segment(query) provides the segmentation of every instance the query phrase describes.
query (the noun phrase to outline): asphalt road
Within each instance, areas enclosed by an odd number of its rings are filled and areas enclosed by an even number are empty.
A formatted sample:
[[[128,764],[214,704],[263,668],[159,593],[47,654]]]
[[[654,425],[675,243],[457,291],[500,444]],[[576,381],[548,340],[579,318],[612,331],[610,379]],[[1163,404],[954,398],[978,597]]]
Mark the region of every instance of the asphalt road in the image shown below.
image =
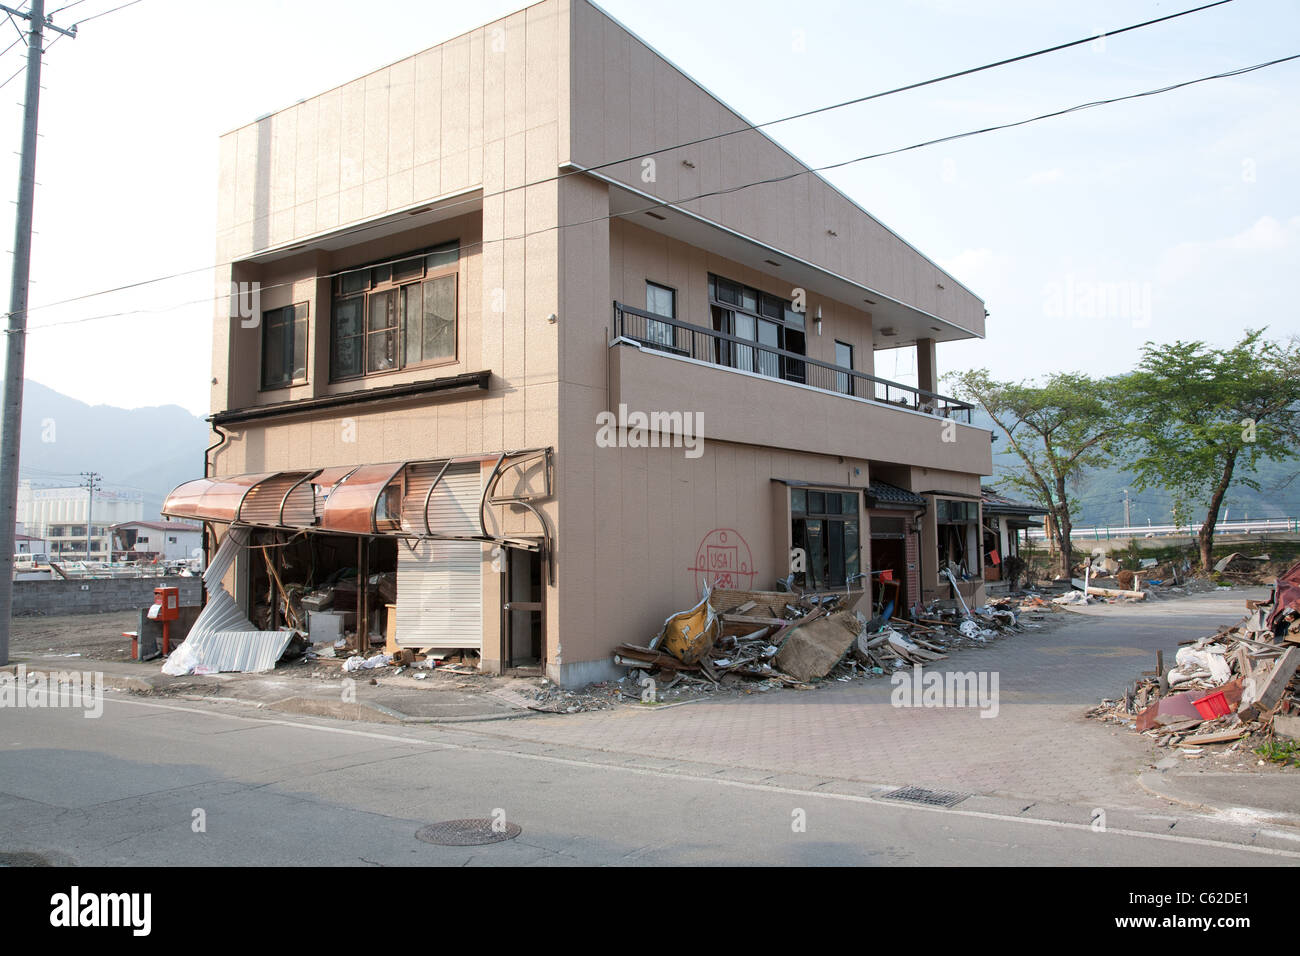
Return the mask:
[[[1025,807],[977,795],[948,810],[884,802],[871,784],[775,775],[723,767],[670,765],[645,757],[495,738],[438,727],[403,728],[271,717],[224,703],[168,703],[109,693],[101,719],[87,719],[72,709],[5,710],[0,735],[0,855],[32,852],[55,864],[108,865],[332,865],[516,865],[791,864],[1196,865],[1212,854],[1217,866],[1287,864],[1300,860],[1300,843],[1277,835],[1234,833],[1226,843],[1224,824],[1199,818],[1114,810],[1103,833],[1093,830],[1084,807]],[[420,826],[442,820],[495,817],[522,827],[516,839],[478,847],[438,847],[414,839]]]

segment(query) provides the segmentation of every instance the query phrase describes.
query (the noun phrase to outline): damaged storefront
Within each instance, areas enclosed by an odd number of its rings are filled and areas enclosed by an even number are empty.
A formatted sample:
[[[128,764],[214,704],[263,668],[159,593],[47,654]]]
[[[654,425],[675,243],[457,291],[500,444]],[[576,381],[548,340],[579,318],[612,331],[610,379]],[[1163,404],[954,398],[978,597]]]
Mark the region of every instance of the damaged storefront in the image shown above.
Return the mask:
[[[547,447],[437,460],[393,462],[197,479],[179,486],[167,498],[162,513],[204,522],[205,540],[217,545],[204,576],[208,601],[186,643],[183,657],[170,665],[177,672],[268,669],[294,638],[311,643],[327,657],[426,656],[494,669],[542,669],[545,665],[544,616],[546,583],[554,581],[553,532],[536,504],[553,496],[553,451]],[[485,614],[500,590],[503,613]]]

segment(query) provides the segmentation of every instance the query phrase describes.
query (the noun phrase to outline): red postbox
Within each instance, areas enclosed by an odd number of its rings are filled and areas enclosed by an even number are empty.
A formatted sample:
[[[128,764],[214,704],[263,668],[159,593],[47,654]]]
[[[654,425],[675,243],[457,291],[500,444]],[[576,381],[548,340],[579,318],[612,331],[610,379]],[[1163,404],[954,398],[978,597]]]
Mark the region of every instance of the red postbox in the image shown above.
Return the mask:
[[[168,655],[170,651],[170,622],[179,619],[179,589],[175,587],[156,587],[154,591],[155,600],[148,613],[149,619],[161,622],[163,631],[161,648],[163,655]]]

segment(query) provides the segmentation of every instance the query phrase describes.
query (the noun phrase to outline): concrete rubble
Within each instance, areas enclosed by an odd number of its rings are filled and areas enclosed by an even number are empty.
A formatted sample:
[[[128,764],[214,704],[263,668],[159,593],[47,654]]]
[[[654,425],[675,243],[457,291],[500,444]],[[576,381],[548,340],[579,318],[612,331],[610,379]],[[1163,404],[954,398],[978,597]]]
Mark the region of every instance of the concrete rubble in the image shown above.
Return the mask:
[[[1179,748],[1185,756],[1199,757],[1211,746],[1230,745],[1233,750],[1257,739],[1263,744],[1276,739],[1296,740],[1300,728],[1300,567],[1299,563],[1275,580],[1273,596],[1266,602],[1247,601],[1248,614],[1240,623],[1181,644],[1170,667],[1165,667],[1163,653],[1158,653],[1156,670],[1144,672],[1119,698],[1105,700],[1088,712],[1089,717],[1122,724],[1153,739],[1159,746]],[[1230,568],[1236,555],[1231,555],[1219,564]]]
[[[779,687],[811,689],[817,681],[880,677],[899,669],[943,661],[950,650],[983,646],[1004,635],[1040,627],[1055,608],[1035,593],[1021,598],[1004,598],[973,610],[940,606],[947,602],[934,602],[913,618],[895,618],[887,614],[870,618],[846,605],[844,592],[757,591],[719,590],[706,595],[699,605],[669,617],[663,630],[643,645],[621,644],[614,653],[614,663],[630,668],[634,682],[649,676],[660,686],[698,685],[706,689],[751,682],[769,690]],[[684,641],[674,628],[687,618],[696,622],[695,641]],[[701,629],[707,621],[713,629],[708,635]]]

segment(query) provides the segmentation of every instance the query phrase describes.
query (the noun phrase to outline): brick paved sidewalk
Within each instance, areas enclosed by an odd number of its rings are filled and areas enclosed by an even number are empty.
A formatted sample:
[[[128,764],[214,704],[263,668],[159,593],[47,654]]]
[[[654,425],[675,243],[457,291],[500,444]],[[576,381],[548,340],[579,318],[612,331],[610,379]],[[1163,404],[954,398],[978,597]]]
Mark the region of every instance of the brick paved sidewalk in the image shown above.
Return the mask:
[[[810,692],[778,691],[645,710],[629,709],[492,725],[491,736],[761,770],[888,784],[911,784],[1035,800],[1152,808],[1152,796],[1137,785],[1137,774],[1150,767],[1151,741],[1124,729],[1084,719],[1082,713],[1101,697],[1117,695],[1141,670],[1153,668],[1155,649],[1164,648],[1169,659],[1180,640],[1196,637],[1244,617],[1246,597],[1263,597],[1262,589],[1239,589],[1147,604],[1088,607],[1050,631],[1027,630],[986,648],[959,651],[934,667],[941,670],[998,672],[1001,707],[996,717],[983,719],[975,709],[894,708],[889,680],[829,684]]]

